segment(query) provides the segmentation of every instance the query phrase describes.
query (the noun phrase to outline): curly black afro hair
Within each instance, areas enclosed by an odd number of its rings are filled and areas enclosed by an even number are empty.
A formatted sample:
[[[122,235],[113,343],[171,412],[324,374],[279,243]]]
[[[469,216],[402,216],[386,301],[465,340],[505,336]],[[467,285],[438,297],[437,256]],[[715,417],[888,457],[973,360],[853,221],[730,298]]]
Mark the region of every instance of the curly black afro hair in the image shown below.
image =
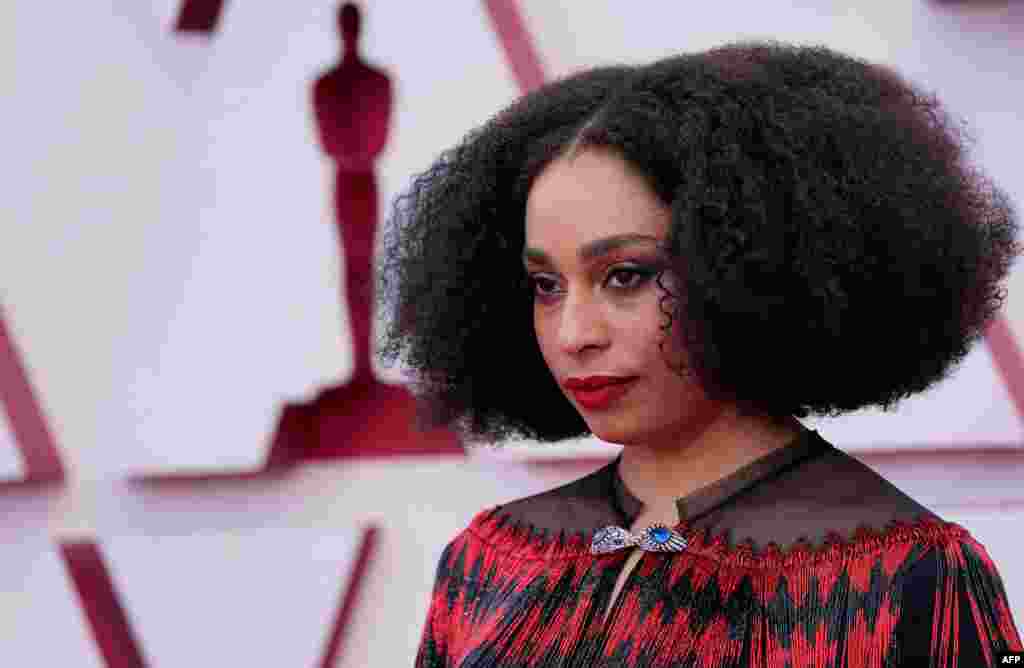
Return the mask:
[[[693,375],[710,398],[734,403],[742,413],[773,417],[841,414],[877,404],[885,410],[945,378],[981,335],[1006,298],[1000,286],[1019,252],[1016,216],[1005,194],[967,163],[965,129],[950,118],[933,95],[922,93],[891,70],[819,46],[801,47],[764,41],[735,43],[705,52],[671,57],[646,66],[600,67],[546,85],[517,100],[443,154],[393,204],[376,295],[387,323],[380,355],[390,364],[406,349],[406,364],[415,371],[420,427],[458,426],[464,438],[495,442],[513,436],[548,442],[590,435],[586,423],[558,386],[540,352],[533,327],[533,295],[519,257],[525,242],[525,206],[531,182],[543,167],[574,145],[611,147],[642,172],[672,214],[667,244],[679,292],[667,298]]]

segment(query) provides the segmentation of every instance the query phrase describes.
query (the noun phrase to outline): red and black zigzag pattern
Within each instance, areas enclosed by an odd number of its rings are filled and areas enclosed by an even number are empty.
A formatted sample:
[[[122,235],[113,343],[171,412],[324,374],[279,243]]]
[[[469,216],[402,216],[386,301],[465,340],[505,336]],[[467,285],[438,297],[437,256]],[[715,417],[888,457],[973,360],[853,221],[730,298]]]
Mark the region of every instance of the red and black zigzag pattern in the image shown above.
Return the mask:
[[[646,556],[628,580],[605,626],[603,615],[626,555],[589,557],[579,540],[551,542],[517,528],[475,532],[486,523],[478,518],[469,529],[447,545],[439,563],[430,612],[417,657],[416,668],[566,668],[570,666],[616,668],[862,667],[867,668],[989,666],[996,652],[1022,649],[1000,576],[984,549],[963,528],[951,523],[925,522],[888,529],[885,533],[859,532],[851,541],[828,544],[821,549],[769,554],[754,565],[742,549],[728,550],[722,560],[707,559],[707,553],[722,547],[697,535],[695,553]]]

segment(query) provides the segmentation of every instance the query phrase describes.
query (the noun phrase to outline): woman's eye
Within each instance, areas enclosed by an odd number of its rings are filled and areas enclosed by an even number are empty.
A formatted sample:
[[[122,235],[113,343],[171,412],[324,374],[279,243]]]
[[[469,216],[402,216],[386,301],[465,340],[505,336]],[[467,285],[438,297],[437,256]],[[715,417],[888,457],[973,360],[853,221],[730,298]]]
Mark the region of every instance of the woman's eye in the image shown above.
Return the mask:
[[[552,283],[551,279],[546,279],[541,277],[531,276],[529,279],[530,286],[535,294],[546,295],[548,291],[543,287]],[[540,291],[537,290],[538,287],[541,287]]]
[[[656,272],[639,268],[618,268],[610,271],[604,283],[615,289],[626,291],[636,289],[644,285]],[[528,280],[535,295],[544,297],[551,296],[557,287],[557,282],[539,275],[531,275]]]
[[[618,281],[618,287],[627,288],[638,287],[645,282],[646,279],[651,273],[635,269],[616,269],[608,275],[608,281],[610,284],[615,277],[625,275],[633,278],[640,277],[637,280]]]

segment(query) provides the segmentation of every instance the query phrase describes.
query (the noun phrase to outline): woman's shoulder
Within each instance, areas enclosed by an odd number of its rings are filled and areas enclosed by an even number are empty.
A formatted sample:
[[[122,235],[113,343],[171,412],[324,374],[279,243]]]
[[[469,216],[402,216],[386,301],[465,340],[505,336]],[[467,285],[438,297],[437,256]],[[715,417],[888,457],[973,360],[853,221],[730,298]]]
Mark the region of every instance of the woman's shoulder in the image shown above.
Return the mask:
[[[983,544],[962,527],[952,522],[942,522],[950,530],[935,534],[939,538],[924,544],[916,544],[909,558],[905,558],[891,578],[889,598],[897,614],[897,624],[893,630],[902,660],[939,658],[938,665],[984,666],[992,664],[994,653],[1024,650],[1000,570]]]
[[[483,546],[501,551],[526,549],[536,551],[538,555],[561,556],[578,553],[594,531],[610,524],[620,524],[621,520],[611,496],[611,468],[614,464],[614,460],[586,474],[542,491],[478,509],[464,530],[455,539],[461,541],[474,540]]]
[[[943,521],[942,517],[921,503],[863,460],[832,445],[826,456],[810,462],[795,478],[793,489],[819,507],[837,510],[853,508],[865,513],[862,519],[864,523],[876,526],[885,525],[893,521],[915,521],[919,519]]]

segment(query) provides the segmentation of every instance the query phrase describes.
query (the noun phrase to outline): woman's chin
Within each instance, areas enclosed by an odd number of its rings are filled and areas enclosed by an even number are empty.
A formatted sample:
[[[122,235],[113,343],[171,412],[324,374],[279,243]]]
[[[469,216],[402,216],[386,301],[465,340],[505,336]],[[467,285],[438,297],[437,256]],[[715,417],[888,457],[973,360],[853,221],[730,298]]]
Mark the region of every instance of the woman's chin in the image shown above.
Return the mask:
[[[642,442],[643,438],[643,434],[640,430],[631,428],[625,424],[611,424],[611,421],[592,420],[587,422],[590,430],[596,438],[603,442],[616,445],[627,446],[633,443]]]

